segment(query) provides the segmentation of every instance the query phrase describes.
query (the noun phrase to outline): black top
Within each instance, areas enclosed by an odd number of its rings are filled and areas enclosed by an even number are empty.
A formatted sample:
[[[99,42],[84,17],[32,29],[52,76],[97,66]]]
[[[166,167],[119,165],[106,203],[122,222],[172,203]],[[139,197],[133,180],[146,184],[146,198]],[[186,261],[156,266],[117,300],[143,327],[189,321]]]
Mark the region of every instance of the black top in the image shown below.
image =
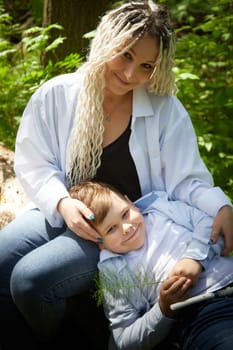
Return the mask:
[[[122,193],[127,195],[130,200],[134,201],[141,196],[141,191],[138,177],[135,165],[130,153],[128,144],[131,131],[130,128],[130,122],[128,126],[121,136],[112,143],[105,147],[104,146],[103,152],[101,158],[101,164],[97,171],[96,175],[94,180],[99,181],[105,182],[110,184],[116,188]]]

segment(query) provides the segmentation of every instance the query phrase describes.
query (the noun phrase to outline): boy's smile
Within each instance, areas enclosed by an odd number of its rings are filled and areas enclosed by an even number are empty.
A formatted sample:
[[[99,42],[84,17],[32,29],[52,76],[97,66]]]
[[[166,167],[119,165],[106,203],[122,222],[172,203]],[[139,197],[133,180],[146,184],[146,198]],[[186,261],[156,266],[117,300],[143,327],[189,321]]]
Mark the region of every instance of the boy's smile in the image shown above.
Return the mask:
[[[112,205],[110,209],[102,223],[97,225],[97,229],[103,238],[103,243],[105,248],[112,251],[116,253],[126,253],[129,251],[138,249],[144,244],[145,236],[145,226],[144,219],[138,209],[131,202],[126,199],[124,200],[117,196],[116,194],[112,193]]]

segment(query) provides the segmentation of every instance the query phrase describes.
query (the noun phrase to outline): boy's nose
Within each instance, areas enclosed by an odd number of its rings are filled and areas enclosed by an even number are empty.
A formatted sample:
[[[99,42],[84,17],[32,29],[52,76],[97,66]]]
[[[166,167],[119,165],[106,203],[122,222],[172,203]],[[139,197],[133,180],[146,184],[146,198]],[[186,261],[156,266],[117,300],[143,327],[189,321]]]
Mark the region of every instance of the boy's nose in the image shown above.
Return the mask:
[[[134,230],[134,226],[131,224],[125,224],[124,227],[124,231],[123,229],[124,234],[128,234],[132,232]]]

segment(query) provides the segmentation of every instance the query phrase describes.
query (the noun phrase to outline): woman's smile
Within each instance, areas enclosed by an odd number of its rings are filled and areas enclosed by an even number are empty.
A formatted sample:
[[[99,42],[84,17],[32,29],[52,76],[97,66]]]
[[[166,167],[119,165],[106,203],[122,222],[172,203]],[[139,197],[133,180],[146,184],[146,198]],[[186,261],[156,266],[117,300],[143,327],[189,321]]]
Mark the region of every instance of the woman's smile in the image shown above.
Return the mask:
[[[155,67],[156,61],[158,54],[158,48],[156,43],[154,39],[149,36],[145,36],[138,40],[128,51],[120,53],[106,64],[106,72],[105,76],[106,84],[106,89],[117,95],[125,94],[131,90],[136,88],[144,84],[148,83]]]

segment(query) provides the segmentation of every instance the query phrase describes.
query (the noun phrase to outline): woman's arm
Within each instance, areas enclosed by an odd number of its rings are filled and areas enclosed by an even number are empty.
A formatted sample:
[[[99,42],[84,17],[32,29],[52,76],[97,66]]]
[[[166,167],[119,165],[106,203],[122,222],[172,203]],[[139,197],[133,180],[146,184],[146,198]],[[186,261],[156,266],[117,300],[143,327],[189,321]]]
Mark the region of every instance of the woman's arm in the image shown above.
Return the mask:
[[[161,160],[164,171],[164,179],[169,197],[173,199],[178,199],[183,201],[204,211],[211,216],[215,218],[212,230],[212,238],[221,233],[224,237],[225,241],[225,246],[222,254],[226,255],[233,250],[233,221],[232,204],[222,190],[218,187],[213,187],[213,180],[209,171],[200,156],[199,151],[196,134],[190,118],[188,114],[178,99],[172,98],[170,102],[172,111],[169,117],[166,116],[161,122],[164,125],[161,128]]]
[[[25,191],[34,204],[43,212],[52,226],[60,226],[63,222],[63,218],[57,211],[57,204],[60,199],[69,195],[66,187],[65,170],[61,165],[61,157],[60,152],[65,152],[64,144],[59,145],[58,124],[55,114],[55,108],[50,95],[46,98],[42,98],[40,90],[32,96],[27,106],[22,117],[16,140],[15,153],[15,161],[14,166],[15,172]]]

